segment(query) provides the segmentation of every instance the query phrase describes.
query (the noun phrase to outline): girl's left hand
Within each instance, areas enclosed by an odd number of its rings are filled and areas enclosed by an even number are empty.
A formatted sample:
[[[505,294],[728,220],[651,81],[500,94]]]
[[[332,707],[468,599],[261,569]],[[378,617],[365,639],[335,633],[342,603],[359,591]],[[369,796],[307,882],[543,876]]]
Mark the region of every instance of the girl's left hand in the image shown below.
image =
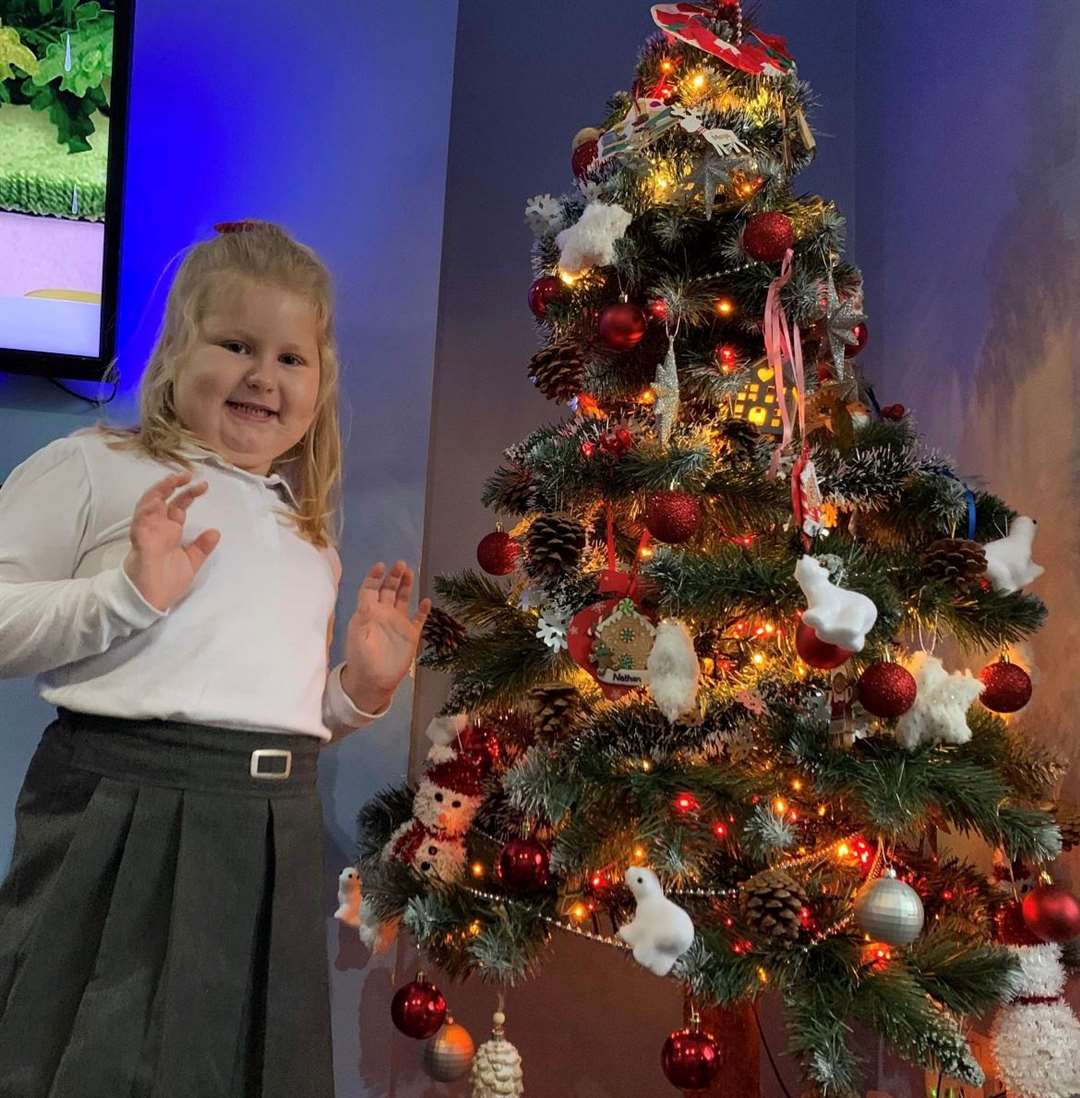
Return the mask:
[[[378,712],[390,699],[400,681],[409,670],[418,647],[423,627],[432,605],[429,598],[422,599],[413,618],[409,619],[408,608],[415,573],[400,559],[388,572],[382,562],[375,564],[368,573],[358,591],[357,607],[349,622],[346,640],[346,664],[342,671],[342,686],[357,707],[368,712]]]

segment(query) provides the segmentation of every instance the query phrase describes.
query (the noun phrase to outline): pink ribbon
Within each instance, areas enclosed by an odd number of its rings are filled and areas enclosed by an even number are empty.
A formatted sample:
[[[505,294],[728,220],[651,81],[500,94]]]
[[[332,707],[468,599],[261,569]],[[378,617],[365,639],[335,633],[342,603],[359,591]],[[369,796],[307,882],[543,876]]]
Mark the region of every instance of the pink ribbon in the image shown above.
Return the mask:
[[[785,360],[791,363],[795,390],[800,434],[805,435],[805,385],[800,333],[797,323],[790,328],[780,300],[781,291],[791,278],[793,251],[789,248],[785,254],[780,273],[773,281],[768,289],[764,321],[764,337],[767,359],[772,370],[783,428],[782,440],[773,452],[768,477],[775,478],[778,472],[780,456],[792,439],[794,426],[784,393],[784,375],[783,368]]]

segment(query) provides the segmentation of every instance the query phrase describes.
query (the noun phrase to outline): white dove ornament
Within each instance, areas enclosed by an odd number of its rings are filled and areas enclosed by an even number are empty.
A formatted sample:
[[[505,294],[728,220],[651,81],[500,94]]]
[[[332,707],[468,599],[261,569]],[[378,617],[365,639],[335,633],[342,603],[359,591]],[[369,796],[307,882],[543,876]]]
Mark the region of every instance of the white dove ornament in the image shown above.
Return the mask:
[[[626,870],[625,880],[636,900],[635,918],[618,930],[619,937],[631,946],[635,960],[644,967],[659,976],[666,976],[680,956],[690,948],[695,936],[694,925],[688,913],[665,897],[656,874],[648,868],[632,866]]]
[[[353,866],[346,866],[339,875],[338,894],[338,907],[334,917],[346,925],[353,927],[358,927],[360,922],[361,880],[359,871]]]
[[[1032,560],[1033,542],[1037,525],[1036,521],[1026,516],[1018,516],[1011,524],[1007,536],[985,544],[983,548],[987,562],[986,575],[995,591],[1006,594],[1012,593],[1029,584],[1043,574],[1044,568]]]
[[[831,582],[826,567],[813,556],[805,555],[796,563],[795,576],[808,603],[808,608],[803,614],[802,619],[821,641],[837,646],[851,652],[861,652],[868,632],[873,628],[877,618],[877,607],[871,599],[861,593],[842,588]]]

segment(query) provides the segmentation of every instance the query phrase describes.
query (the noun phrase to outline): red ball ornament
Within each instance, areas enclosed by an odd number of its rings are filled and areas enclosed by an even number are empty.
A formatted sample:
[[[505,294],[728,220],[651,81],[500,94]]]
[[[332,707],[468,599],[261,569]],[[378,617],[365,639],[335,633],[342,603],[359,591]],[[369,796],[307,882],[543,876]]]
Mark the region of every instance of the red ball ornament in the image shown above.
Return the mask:
[[[900,421],[906,414],[906,410],[905,406],[899,403],[895,403],[886,406],[881,409],[881,414],[883,418],[894,421]]]
[[[577,179],[584,179],[591,165],[597,156],[600,131],[592,127],[586,127],[578,132],[572,140],[572,152],[571,165],[573,173]]]
[[[668,302],[664,299],[660,298],[656,298],[648,301],[645,306],[645,311],[648,317],[653,320],[666,321],[669,316],[669,309]]]
[[[563,291],[563,285],[558,277],[550,275],[538,277],[532,284],[528,293],[528,302],[530,309],[538,319],[545,319],[549,303]]]
[[[513,892],[529,892],[543,889],[548,885],[549,875],[550,853],[539,841],[531,838],[520,838],[509,841],[501,852],[499,864],[500,877],[505,887]]]
[[[434,1035],[444,1023],[447,1012],[446,1001],[438,987],[431,983],[419,978],[398,990],[392,999],[391,1014],[394,1025],[403,1033],[415,1039],[426,1039]]]
[[[900,664],[882,661],[871,664],[863,673],[858,682],[859,699],[864,708],[873,715],[885,719],[898,717],[909,710],[914,703],[917,692],[916,681],[909,671]]]
[[[744,250],[750,257],[763,262],[774,263],[782,260],[787,250],[793,246],[794,236],[792,221],[786,215],[775,211],[754,214],[748,221],[743,231],[742,244]]]
[[[647,327],[647,320],[640,306],[627,302],[617,302],[605,307],[600,316],[598,327],[599,333],[604,342],[613,349],[625,352],[635,347],[644,337]]]
[[[1065,942],[1080,936],[1080,900],[1067,889],[1056,885],[1040,885],[1025,896],[1022,902],[1022,913],[1025,926],[1043,942]]]
[[[845,344],[844,351],[845,357],[853,357],[859,354],[866,345],[868,341],[869,335],[867,326],[865,322],[861,322],[853,327],[851,332],[856,341],[854,344]]]
[[[984,707],[998,713],[1011,713],[1017,711],[1029,702],[1032,692],[1032,684],[1029,675],[1019,666],[1004,660],[983,667],[979,677],[986,686],[978,699]]]
[[[811,667],[824,670],[830,670],[838,667],[849,659],[853,653],[840,647],[821,641],[811,627],[800,620],[796,633],[796,649],[801,659]]]
[[[514,570],[521,551],[520,545],[506,532],[499,530],[490,533],[482,538],[477,548],[477,560],[483,570],[492,575],[506,575]]]
[[[698,498],[682,490],[670,490],[656,493],[648,499],[645,516],[645,524],[650,534],[658,540],[668,544],[678,544],[689,540],[697,531],[701,516],[701,508]]]
[[[661,1056],[661,1065],[665,1075],[672,1085],[683,1090],[703,1090],[709,1087],[718,1075],[721,1065],[720,1052],[715,1040],[708,1032],[692,1029],[684,1029],[672,1033],[664,1043]]]

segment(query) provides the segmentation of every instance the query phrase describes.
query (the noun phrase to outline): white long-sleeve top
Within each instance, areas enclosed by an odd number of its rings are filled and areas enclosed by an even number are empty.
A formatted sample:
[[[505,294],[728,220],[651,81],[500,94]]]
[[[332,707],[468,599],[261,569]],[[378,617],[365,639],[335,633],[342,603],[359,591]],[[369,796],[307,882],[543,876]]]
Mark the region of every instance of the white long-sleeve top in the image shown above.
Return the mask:
[[[0,489],[0,678],[35,674],[39,694],[48,704],[105,716],[175,720],[270,732],[307,734],[328,741],[369,723],[342,690],[340,664],[328,674],[328,629],[342,573],[336,549],[319,549],[301,537],[278,511],[296,506],[288,483],[278,475],[262,476],[239,469],[212,451],[194,447],[186,452],[209,489],[189,506],[184,529],[185,543],[209,528],[221,530],[221,539],[183,598],[163,613],[145,601],[121,566],[130,548],[129,529],[137,500],[154,483],[175,470],[135,451],[109,449],[102,434],[91,428],[53,441],[18,465]]]

